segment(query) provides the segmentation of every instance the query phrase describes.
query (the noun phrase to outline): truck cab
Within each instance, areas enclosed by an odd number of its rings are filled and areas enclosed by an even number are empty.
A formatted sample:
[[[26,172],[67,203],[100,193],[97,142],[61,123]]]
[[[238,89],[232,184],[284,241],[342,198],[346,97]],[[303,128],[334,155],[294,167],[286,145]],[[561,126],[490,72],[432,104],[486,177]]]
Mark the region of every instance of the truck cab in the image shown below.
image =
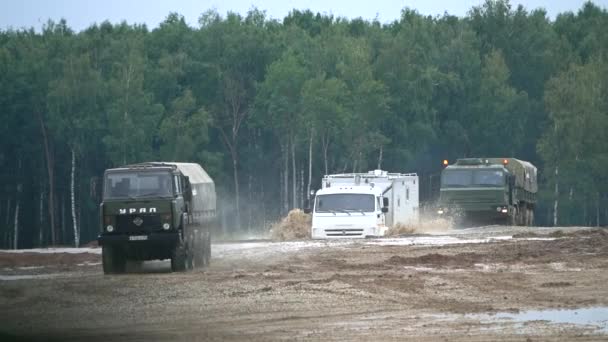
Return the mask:
[[[468,158],[457,160],[455,164],[447,166],[441,173],[441,180],[438,215],[469,221],[505,223],[515,225],[531,225],[533,220],[533,210],[535,202],[536,186],[536,168],[529,163],[512,158]]]
[[[316,194],[313,207],[312,230],[312,239],[341,238],[347,237],[354,238],[363,238],[373,236],[383,236],[387,230],[384,213],[389,209],[382,204],[389,204],[385,200],[380,189],[368,186],[340,186],[319,190]]]
[[[153,162],[131,165],[106,170],[104,174],[104,183],[103,200],[100,206],[101,218],[100,234],[98,240],[102,248],[102,260],[104,273],[119,273],[124,272],[127,260],[138,260],[171,259],[171,266],[174,271],[184,270],[196,266],[203,266],[208,263],[210,246],[209,225],[201,221],[197,203],[204,194],[197,192],[198,182],[197,172],[205,172],[198,164]],[[213,189],[212,199],[215,208],[215,194]],[[191,177],[195,178],[195,187],[191,181]]]

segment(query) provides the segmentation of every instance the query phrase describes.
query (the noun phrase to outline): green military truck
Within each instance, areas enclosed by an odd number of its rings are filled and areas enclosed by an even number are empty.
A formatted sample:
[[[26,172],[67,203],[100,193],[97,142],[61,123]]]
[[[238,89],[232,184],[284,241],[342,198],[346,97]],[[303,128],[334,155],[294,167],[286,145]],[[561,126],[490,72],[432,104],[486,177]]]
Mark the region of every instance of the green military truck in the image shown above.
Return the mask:
[[[447,165],[447,161],[444,161],[444,169],[441,174],[441,179],[438,215],[474,221],[490,221],[503,224],[530,226],[534,224],[534,209],[536,202],[537,188],[537,168],[530,163],[513,158],[468,158],[466,159],[459,159],[452,165]]]
[[[208,265],[211,254],[211,231],[216,221],[216,195],[214,182],[200,165],[194,163],[148,162],[105,170],[103,200],[100,207],[101,219],[101,231],[97,241],[102,248],[102,261],[104,274],[125,272],[127,260],[141,261],[160,259],[170,259],[172,271],[180,271]]]

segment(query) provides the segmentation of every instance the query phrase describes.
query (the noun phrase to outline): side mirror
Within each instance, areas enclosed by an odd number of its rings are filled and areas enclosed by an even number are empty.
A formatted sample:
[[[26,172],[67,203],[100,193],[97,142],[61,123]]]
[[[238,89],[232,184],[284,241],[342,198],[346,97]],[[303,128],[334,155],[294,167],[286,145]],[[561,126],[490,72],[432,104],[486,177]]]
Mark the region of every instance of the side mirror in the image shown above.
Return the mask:
[[[304,208],[304,210],[303,210],[305,214],[309,214],[313,211],[312,210],[311,208]]]
[[[389,205],[389,199],[387,197],[383,197],[383,207],[388,207]]]
[[[314,197],[316,192],[315,190],[310,190],[310,197]]]
[[[387,213],[388,211],[388,207],[384,207],[382,208],[381,209],[382,214],[383,213]]]

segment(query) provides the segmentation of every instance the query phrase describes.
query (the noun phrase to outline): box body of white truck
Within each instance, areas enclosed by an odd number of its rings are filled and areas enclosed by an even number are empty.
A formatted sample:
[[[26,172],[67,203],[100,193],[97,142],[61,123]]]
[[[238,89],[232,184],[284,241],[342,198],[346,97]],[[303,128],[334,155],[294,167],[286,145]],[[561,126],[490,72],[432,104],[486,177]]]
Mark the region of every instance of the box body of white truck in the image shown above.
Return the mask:
[[[389,173],[385,171],[376,170],[365,173],[327,175],[323,178],[322,187],[316,194],[312,211],[313,216],[312,225],[312,238],[317,239],[344,238],[361,238],[385,235],[389,228],[397,224],[410,224],[418,221],[418,209],[419,205],[418,188],[418,178],[416,174]]]

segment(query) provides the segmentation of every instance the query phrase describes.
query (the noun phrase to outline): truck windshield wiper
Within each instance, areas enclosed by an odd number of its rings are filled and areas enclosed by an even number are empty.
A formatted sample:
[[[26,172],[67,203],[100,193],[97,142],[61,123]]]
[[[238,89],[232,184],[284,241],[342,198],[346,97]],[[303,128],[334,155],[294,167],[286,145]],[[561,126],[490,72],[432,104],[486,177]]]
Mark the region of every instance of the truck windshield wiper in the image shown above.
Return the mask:
[[[363,215],[365,215],[365,212],[361,209],[346,209],[344,210],[351,212],[349,211],[354,211],[359,212]]]
[[[335,215],[336,215],[336,211],[329,209],[325,209],[327,210],[316,210],[316,212],[330,212],[334,214]]]
[[[344,209],[337,209],[337,211],[341,212],[346,213],[350,216],[351,216],[350,212],[348,210]]]

